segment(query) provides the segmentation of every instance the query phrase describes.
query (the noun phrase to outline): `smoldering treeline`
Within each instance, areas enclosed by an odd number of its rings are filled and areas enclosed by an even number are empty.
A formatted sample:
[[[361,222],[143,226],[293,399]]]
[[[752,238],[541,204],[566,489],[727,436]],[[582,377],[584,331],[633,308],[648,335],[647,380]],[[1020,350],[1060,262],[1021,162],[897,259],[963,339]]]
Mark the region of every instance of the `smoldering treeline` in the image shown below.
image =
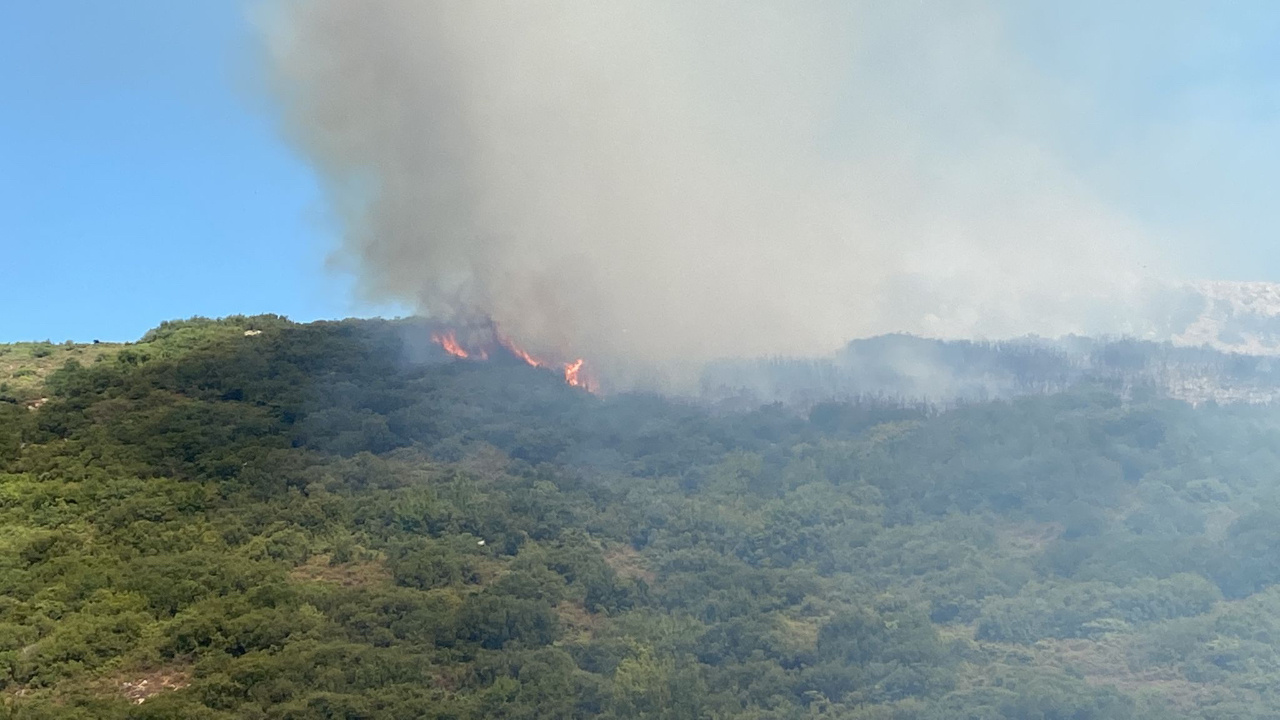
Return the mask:
[[[1039,135],[1056,121],[1051,89],[1010,53],[998,6],[989,3],[538,1],[534,2],[279,0],[263,19],[269,68],[289,136],[321,173],[349,255],[372,298],[408,301],[432,317],[459,322],[486,317],[540,353],[565,358],[583,355],[616,383],[693,378],[691,370],[712,357],[827,352],[854,336],[899,330],[945,336],[1143,330],[1113,308],[1138,302],[1153,263],[1143,233],[1076,181]]]

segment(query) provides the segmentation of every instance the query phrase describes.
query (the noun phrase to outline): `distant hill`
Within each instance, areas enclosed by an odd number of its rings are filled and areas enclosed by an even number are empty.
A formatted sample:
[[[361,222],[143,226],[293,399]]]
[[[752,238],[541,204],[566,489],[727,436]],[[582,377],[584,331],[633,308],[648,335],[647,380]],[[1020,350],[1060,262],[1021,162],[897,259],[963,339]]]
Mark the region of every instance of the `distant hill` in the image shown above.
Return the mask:
[[[1280,284],[1261,282],[1221,282],[1211,281],[1193,284],[1184,291],[1181,300],[1174,305],[1182,311],[1173,315],[1185,318],[1190,314],[1190,320],[1183,325],[1173,327],[1169,338],[1175,345],[1189,347],[1209,347],[1226,352],[1260,355],[1280,355]]]
[[[1280,399],[1280,284],[1259,282],[1201,282],[1170,287],[1158,293],[1145,312],[1140,336],[1112,338],[1069,337],[1052,339],[1031,336],[1000,341],[940,340],[896,334],[855,340],[829,358],[728,359],[708,365],[702,379],[702,397],[716,401],[812,403],[831,398],[880,397],[909,402],[956,403],[1060,391],[1080,385],[1098,385],[1120,393],[1136,390],[1160,393],[1194,403],[1269,403]]]
[[[906,335],[888,335],[854,341],[832,357],[807,359],[726,360],[708,366],[702,377],[702,396],[710,400],[773,401],[803,404],[825,400],[873,397],[909,402],[949,404],[1058,392],[1080,386],[1097,386],[1122,394],[1152,392],[1198,404],[1208,402],[1262,404],[1280,400],[1280,358],[1222,350],[1209,345],[1194,347],[1169,341],[1070,337],[1054,340],[1032,337],[996,342],[934,340]]]

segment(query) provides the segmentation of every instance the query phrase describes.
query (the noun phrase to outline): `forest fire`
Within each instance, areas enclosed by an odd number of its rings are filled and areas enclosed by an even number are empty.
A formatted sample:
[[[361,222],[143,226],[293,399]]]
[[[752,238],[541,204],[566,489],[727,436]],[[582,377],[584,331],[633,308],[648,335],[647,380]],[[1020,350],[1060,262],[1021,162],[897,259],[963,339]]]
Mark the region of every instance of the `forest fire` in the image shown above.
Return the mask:
[[[591,389],[586,380],[582,375],[584,360],[580,358],[572,363],[566,363],[564,366],[565,381],[570,385]]]
[[[508,338],[495,332],[498,343],[512,354],[526,363],[533,367],[544,367],[547,363],[536,358],[521,348]]]
[[[451,330],[444,333],[432,333],[431,337],[432,341],[440,345],[446,352],[455,357],[465,359],[471,356],[457,341],[455,332]]]
[[[490,350],[496,347],[500,347],[513,357],[535,368],[550,368],[557,367],[562,370],[565,382],[570,386],[582,388],[594,394],[597,390],[596,382],[590,377],[583,358],[578,358],[571,362],[553,363],[532,355],[494,327],[488,327],[479,332],[480,337],[476,337],[476,331],[460,342],[456,329],[431,333],[431,340],[452,356],[459,359],[486,360],[490,358]]]

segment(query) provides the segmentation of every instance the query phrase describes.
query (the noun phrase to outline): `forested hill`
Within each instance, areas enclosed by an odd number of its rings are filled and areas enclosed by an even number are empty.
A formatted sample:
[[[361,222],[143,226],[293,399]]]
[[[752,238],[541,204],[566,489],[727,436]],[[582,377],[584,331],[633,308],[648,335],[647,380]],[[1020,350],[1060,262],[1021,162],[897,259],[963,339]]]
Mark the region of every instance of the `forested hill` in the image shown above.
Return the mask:
[[[871,404],[820,403],[803,413],[778,405],[730,414],[642,394],[594,397],[553,374],[514,363],[444,361],[409,322],[357,321],[295,325],[275,316],[166,324],[129,346],[4,346],[0,420],[0,717],[30,719],[387,719],[576,718],[952,720],[1252,719],[1280,717],[1280,416],[1268,407],[1192,406],[1154,394],[1079,389],[936,411]]]

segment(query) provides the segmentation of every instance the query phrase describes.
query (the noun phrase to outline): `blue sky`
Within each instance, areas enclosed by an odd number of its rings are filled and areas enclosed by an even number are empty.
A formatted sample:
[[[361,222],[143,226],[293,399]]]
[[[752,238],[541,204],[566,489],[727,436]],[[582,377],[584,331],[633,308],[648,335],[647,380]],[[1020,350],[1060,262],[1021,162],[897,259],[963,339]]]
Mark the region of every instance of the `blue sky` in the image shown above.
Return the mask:
[[[0,341],[31,339],[132,340],[163,320],[196,315],[273,312],[304,320],[368,312],[352,302],[351,277],[325,269],[325,258],[336,240],[325,224],[315,181],[307,166],[279,140],[253,71],[253,35],[242,6],[232,0],[127,0],[121,2],[34,0],[5,3],[0,8],[0,84],[7,99],[0,116],[0,260],[6,267],[0,289]]]
[[[26,339],[131,340],[166,318],[274,311],[301,320],[377,312],[355,301],[351,276],[326,267],[326,257],[336,242],[310,169],[278,137],[254,68],[252,27],[237,0],[18,0],[0,6],[0,248],[0,342]],[[1280,2],[1086,2],[1010,3],[1004,9],[1013,43],[1059,97],[1071,121],[1050,123],[1047,139],[1096,192],[1164,238],[1207,277],[1280,281],[1280,254],[1274,239],[1280,216],[1280,44]]]
[[[1280,246],[1276,242],[1280,216],[1280,90],[1280,3],[1264,0],[1169,0],[1028,2],[1008,1],[1009,33],[1016,49],[1063,100],[1056,138],[1046,138],[1093,189],[1115,207],[1142,222],[1184,257],[1183,265],[1214,279],[1280,281]]]

